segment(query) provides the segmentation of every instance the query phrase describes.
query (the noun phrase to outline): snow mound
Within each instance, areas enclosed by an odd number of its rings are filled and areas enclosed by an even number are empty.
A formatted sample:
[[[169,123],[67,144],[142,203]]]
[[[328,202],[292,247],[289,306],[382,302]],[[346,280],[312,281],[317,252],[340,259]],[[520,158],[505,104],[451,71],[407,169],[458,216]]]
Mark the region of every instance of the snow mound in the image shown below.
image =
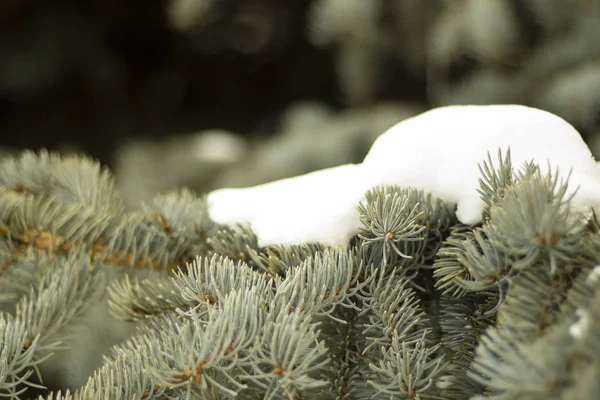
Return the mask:
[[[257,235],[261,246],[315,242],[336,246],[348,244],[349,239],[358,233],[359,222],[356,207],[364,198],[364,193],[375,185],[391,184],[422,189],[457,207],[456,216],[462,223],[469,224],[480,222],[484,204],[477,191],[479,174],[478,164],[487,159],[488,151],[494,160],[499,149],[504,152],[510,147],[513,166],[517,168],[530,160],[538,163],[542,172],[547,172],[549,164],[566,179],[571,170],[568,194],[576,191],[572,206],[583,211],[591,207],[600,211],[600,171],[589,149],[575,128],[559,117],[546,111],[519,105],[497,105],[477,106],[467,105],[437,108],[400,122],[379,136],[361,164],[348,164],[248,188],[234,189],[219,189],[208,194],[209,213],[216,222],[226,224],[249,224]]]

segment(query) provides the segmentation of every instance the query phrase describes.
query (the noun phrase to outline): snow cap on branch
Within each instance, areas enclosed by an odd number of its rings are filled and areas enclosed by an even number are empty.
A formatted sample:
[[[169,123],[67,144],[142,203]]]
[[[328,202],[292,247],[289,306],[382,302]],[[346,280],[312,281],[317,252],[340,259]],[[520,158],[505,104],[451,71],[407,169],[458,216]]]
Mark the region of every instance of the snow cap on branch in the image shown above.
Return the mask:
[[[569,178],[568,194],[575,193],[571,204],[576,210],[583,211],[591,207],[600,211],[600,172],[589,149],[575,128],[559,117],[546,111],[519,105],[497,105],[477,106],[468,105],[440,107],[403,121],[386,131],[377,139],[361,164],[348,164],[248,188],[215,190],[207,195],[210,215],[216,222],[226,224],[249,224],[258,237],[260,246],[276,244],[298,244],[308,242],[318,242],[329,245],[345,245],[359,230],[357,204],[364,199],[365,192],[374,186],[386,184],[417,188],[433,194],[452,206],[457,205],[456,215],[461,222],[467,224],[479,223],[485,205],[478,192],[479,165],[491,154],[510,149],[512,164],[517,168],[530,161],[537,163],[543,173],[556,168],[564,179]]]

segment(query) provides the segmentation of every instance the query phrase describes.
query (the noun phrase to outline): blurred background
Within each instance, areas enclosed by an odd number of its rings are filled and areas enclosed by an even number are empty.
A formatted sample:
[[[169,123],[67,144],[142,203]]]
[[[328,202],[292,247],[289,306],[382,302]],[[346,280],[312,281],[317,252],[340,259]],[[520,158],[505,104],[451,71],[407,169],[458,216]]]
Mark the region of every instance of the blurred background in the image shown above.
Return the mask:
[[[8,153],[45,147],[63,152],[83,152],[111,167],[129,204],[134,206],[158,193],[184,185],[201,192],[217,187],[251,185],[344,163],[361,161],[375,138],[394,123],[430,108],[450,104],[520,103],[546,109],[563,117],[581,132],[597,157],[600,153],[600,0],[95,0],[1,0],[0,5],[0,148]]]

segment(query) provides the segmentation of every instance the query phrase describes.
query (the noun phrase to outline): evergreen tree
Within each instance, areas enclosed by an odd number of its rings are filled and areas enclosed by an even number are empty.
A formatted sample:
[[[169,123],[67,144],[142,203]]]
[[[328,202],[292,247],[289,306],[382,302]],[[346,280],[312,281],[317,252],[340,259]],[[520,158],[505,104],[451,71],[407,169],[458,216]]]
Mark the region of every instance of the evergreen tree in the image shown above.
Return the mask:
[[[26,152],[0,164],[0,301],[0,396],[24,400],[46,384],[38,366],[51,363],[70,342],[73,324],[95,303],[106,300],[113,319],[136,322],[136,333],[115,347],[82,388],[42,393],[39,399],[335,399],[590,399],[598,396],[600,377],[600,276],[600,230],[595,216],[572,213],[565,185],[554,174],[543,175],[533,163],[514,169],[508,151],[495,170],[489,159],[481,164],[480,194],[487,205],[481,225],[462,226],[444,202],[414,187],[374,186],[358,206],[362,230],[345,249],[315,243],[261,248],[249,226],[222,226],[211,221],[205,198],[184,189],[166,194],[135,211],[126,211],[109,172],[85,157],[63,158],[47,152]]]

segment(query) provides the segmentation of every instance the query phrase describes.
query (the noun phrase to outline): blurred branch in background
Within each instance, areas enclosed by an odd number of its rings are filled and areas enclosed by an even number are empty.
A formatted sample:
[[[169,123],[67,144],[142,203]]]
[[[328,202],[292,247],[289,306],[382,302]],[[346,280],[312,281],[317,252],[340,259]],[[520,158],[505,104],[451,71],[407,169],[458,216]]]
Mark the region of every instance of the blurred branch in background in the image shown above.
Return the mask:
[[[278,122],[276,133],[265,134],[269,139],[253,140],[226,131],[216,130],[202,131],[191,135],[177,136],[161,141],[134,141],[123,144],[115,154],[114,171],[119,189],[124,194],[128,206],[137,207],[140,201],[149,201],[158,193],[185,186],[200,193],[219,187],[239,187],[263,183],[341,164],[361,161],[379,134],[399,121],[414,115],[423,110],[415,105],[395,103],[379,103],[373,106],[355,108],[338,113],[321,103],[310,103],[300,102],[289,107]]]

